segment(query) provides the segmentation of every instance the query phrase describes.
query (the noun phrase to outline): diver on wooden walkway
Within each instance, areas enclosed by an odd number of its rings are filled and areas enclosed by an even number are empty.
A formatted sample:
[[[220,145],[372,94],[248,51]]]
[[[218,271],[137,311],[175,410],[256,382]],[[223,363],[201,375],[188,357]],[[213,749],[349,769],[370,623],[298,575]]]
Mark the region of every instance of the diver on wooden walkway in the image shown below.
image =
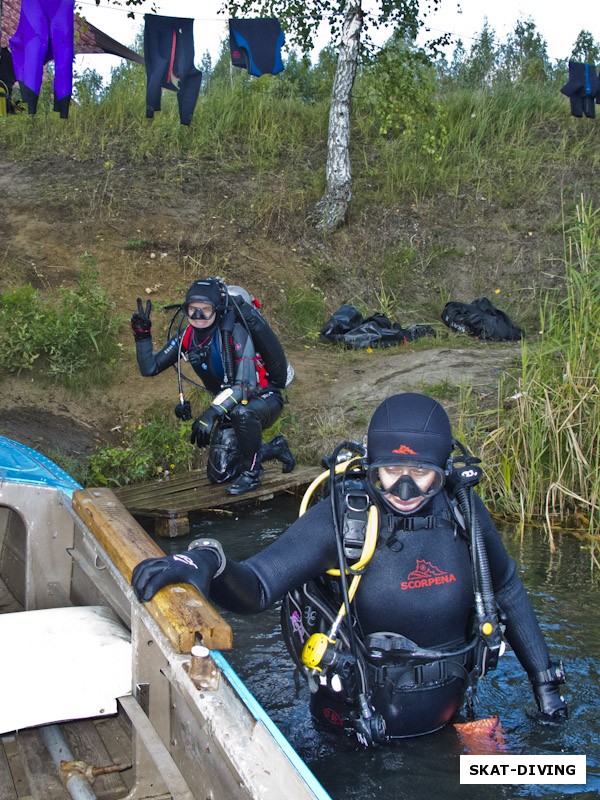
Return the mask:
[[[283,391],[289,381],[289,366],[279,340],[258,310],[249,293],[239,287],[227,286],[218,278],[195,281],[188,289],[184,303],[177,307],[165,346],[153,353],[149,300],[145,306],[138,297],[138,310],[131,318],[139,369],[143,376],[155,376],[171,366],[177,367],[180,399],[174,413],[182,420],[191,419],[190,403],[183,398],[181,379],[181,358],[187,359],[204,386],[213,396],[212,404],[193,422],[191,440],[199,447],[210,446],[207,469],[208,478],[214,483],[234,482],[225,490],[231,495],[240,495],[259,487],[262,470],[261,463],[273,459],[281,460],[284,472],[293,471],[296,462],[282,434],[265,443],[261,442],[263,430],[273,425],[281,413],[284,403]]]

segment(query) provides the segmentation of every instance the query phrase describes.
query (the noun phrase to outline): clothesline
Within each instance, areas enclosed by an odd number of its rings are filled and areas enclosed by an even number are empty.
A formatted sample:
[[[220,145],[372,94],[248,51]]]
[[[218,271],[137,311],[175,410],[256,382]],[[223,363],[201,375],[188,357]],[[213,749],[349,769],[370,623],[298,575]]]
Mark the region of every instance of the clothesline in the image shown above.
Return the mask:
[[[131,19],[130,15],[142,17],[147,13],[151,13],[147,11],[127,9],[120,7],[110,5],[104,6],[99,6],[94,2],[86,2],[86,0],[76,0],[76,6],[89,6],[96,9],[108,10],[126,14]],[[200,22],[219,22],[226,23],[229,19],[229,17],[222,16],[218,17],[199,17],[194,15],[193,20]],[[178,14],[173,14],[170,16],[181,16]]]
[[[438,28],[425,24],[425,28],[432,33],[443,36],[449,36],[461,41],[468,40],[472,42],[478,41],[479,37]],[[104,10],[108,10],[126,14],[130,19],[144,16],[148,11],[136,11],[115,6],[100,6]],[[210,23],[225,23],[231,18],[226,16],[212,17],[199,17],[194,14],[193,18],[195,22]],[[78,0],[77,5],[84,6],[89,6],[96,9],[100,8],[96,3],[83,0]],[[172,16],[179,16],[179,14],[172,14]],[[129,16],[130,14],[134,17]]]

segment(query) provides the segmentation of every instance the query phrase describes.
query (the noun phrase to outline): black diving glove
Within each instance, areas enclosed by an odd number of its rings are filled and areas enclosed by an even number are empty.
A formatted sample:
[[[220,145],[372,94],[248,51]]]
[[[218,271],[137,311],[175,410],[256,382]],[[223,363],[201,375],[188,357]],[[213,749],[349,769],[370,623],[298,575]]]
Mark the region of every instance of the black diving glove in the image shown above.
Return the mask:
[[[142,299],[137,297],[137,305],[138,311],[131,316],[131,325],[136,342],[151,338],[151,321],[150,316],[152,305],[150,300],[147,301],[145,309],[143,307]]]
[[[194,422],[192,426],[191,436],[190,440],[192,444],[196,444],[200,448],[209,445],[213,425],[220,414],[210,405]]]
[[[542,721],[560,721],[568,718],[568,706],[560,690],[560,686],[565,683],[565,675],[562,665],[552,664],[549,669],[529,675],[539,712],[538,718]]]
[[[206,546],[188,552],[147,559],[141,562],[134,568],[132,576],[132,586],[138,599],[143,602],[147,602],[161,589],[171,584],[186,583],[192,585],[205,597],[209,596],[210,583],[217,572],[224,567],[224,560],[216,547]]]

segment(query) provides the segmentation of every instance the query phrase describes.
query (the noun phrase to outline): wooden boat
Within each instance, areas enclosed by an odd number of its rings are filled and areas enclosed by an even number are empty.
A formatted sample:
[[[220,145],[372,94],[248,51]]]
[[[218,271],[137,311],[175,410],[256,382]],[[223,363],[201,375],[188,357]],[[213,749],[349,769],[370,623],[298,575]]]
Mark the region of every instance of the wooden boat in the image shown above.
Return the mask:
[[[233,645],[230,627],[193,587],[181,585],[163,588],[149,604],[139,604],[130,586],[131,570],[141,559],[163,553],[109,489],[84,489],[55,464],[31,448],[0,436],[0,612],[0,740],[0,796],[1,800],[79,798],[189,800],[253,798],[280,800],[327,800],[327,793],[237,676],[222,653]]]

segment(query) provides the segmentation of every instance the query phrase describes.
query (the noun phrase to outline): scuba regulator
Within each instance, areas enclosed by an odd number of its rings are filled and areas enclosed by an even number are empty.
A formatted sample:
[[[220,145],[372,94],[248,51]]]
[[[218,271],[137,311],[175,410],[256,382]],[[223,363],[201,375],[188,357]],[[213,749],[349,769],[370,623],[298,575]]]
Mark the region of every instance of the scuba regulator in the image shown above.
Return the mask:
[[[326,462],[329,468],[314,481],[305,494],[300,509],[300,516],[304,513],[315,490],[320,484],[329,481],[329,494],[332,508],[339,568],[327,570],[328,574],[339,578],[339,585],[342,596],[342,604],[328,632],[315,632],[305,642],[301,655],[303,666],[315,676],[322,675],[335,666],[336,674],[344,674],[353,678],[358,689],[355,708],[352,714],[352,725],[359,742],[365,746],[372,746],[385,741],[385,722],[382,716],[374,711],[369,702],[365,677],[359,666],[358,648],[352,622],[351,605],[359,585],[364,569],[372,557],[376,546],[379,526],[378,508],[373,504],[364,488],[360,491],[358,479],[364,475],[365,447],[355,442],[348,441],[340,444]],[[340,494],[344,494],[351,521],[353,513],[355,522],[363,531],[354,533],[350,522],[350,530],[340,531]],[[346,619],[345,631],[349,652],[344,651],[338,634]],[[358,558],[351,564],[347,563],[349,558]],[[349,574],[353,578],[348,585]]]

